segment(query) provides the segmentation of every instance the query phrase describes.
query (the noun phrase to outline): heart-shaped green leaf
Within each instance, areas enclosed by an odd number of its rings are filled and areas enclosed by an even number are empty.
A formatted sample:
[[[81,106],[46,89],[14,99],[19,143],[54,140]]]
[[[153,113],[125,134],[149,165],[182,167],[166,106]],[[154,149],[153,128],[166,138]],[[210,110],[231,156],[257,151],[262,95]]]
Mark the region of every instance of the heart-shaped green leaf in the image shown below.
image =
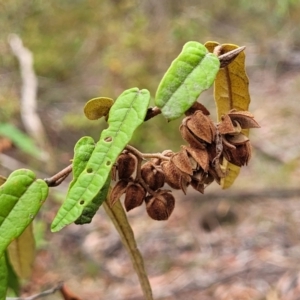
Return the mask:
[[[0,257],[2,256],[5,250],[12,240],[18,237],[32,221],[38,212],[41,206],[45,200],[48,194],[48,185],[41,179],[36,180],[36,176],[32,171],[24,169],[20,169],[15,171],[8,177],[6,182],[0,187]]]
[[[146,114],[150,99],[150,95],[149,91],[136,88],[132,88],[123,92],[110,109],[108,122],[109,127],[101,133],[100,139],[97,144],[85,168],[81,173],[76,181],[71,187],[66,200],[58,212],[52,224],[51,229],[53,232],[58,231],[68,224],[72,223],[79,218],[83,211],[98,194],[106,182],[112,167],[121,152],[131,139],[136,128],[143,123]]]
[[[114,102],[113,99],[105,97],[98,97],[90,100],[85,104],[84,111],[85,116],[90,120],[96,120],[108,114],[110,109]]]
[[[205,46],[197,42],[187,42],[184,46],[182,51],[172,63],[170,67],[165,74],[158,87],[155,99],[155,103],[161,110],[163,115],[169,120],[175,119],[183,115],[196,101],[200,94],[211,86],[219,69],[220,63],[216,55],[209,53]]]

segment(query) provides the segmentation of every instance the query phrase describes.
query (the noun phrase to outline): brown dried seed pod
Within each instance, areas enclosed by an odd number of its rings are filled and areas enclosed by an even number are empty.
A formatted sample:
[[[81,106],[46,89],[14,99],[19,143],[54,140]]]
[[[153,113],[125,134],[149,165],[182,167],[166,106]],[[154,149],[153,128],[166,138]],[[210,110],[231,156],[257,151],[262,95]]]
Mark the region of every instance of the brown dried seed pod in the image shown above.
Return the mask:
[[[164,161],[166,162],[162,162],[161,167],[164,174],[166,183],[171,187],[175,189],[182,189],[183,192],[186,193],[186,190],[191,179],[189,175],[183,173],[177,168],[173,162],[169,161]]]
[[[128,185],[130,181],[129,180],[121,179],[123,180],[119,180],[113,188],[109,196],[109,205],[112,207],[115,203],[126,191]]]
[[[202,141],[199,140],[189,129],[186,125],[184,120],[187,118],[185,118],[179,128],[182,138],[188,142],[192,147],[196,148],[200,148],[204,149],[206,147],[206,143]]]
[[[185,148],[183,146],[181,151],[176,153],[172,156],[171,160],[180,171],[189,175],[193,175],[193,171],[190,160],[188,156],[188,154]]]
[[[165,177],[164,173],[160,170],[158,166],[155,165],[150,161],[146,163],[141,167],[141,176],[150,189],[154,191],[160,188],[164,185],[165,181]]]
[[[240,134],[234,135],[226,135],[226,137],[225,137],[227,141],[231,144],[237,146],[235,145],[239,145],[244,144],[249,141],[249,138],[245,135],[241,133]]]
[[[206,149],[199,149],[187,146],[186,149],[187,151],[199,165],[204,171],[207,171],[209,167],[209,157],[208,150]]]
[[[126,194],[124,204],[127,212],[136,207],[140,206],[143,202],[146,195],[146,192],[142,186],[138,183],[132,183],[127,187],[126,192]]]
[[[194,180],[191,181],[191,186],[197,191],[203,194],[204,194],[204,190],[205,188],[204,184],[198,181]]]
[[[221,121],[217,126],[218,129],[220,134],[228,134],[235,133],[235,129],[230,117],[229,116],[227,113],[226,115],[222,116]]]
[[[163,191],[161,191],[158,196],[152,197],[154,196],[147,196],[145,200],[146,204],[146,209],[148,214],[152,219],[160,221],[161,220],[167,220],[173,211],[175,206],[175,199],[173,195],[169,192]]]
[[[210,113],[204,105],[198,102],[195,102],[185,113],[186,116],[189,116],[193,114],[197,111],[200,110],[205,115],[210,115]]]
[[[251,157],[251,146],[250,141],[246,141],[248,142],[238,145],[237,144],[235,149],[229,148],[224,148],[224,157],[231,163],[235,165],[240,167],[247,164]]]
[[[230,118],[234,121],[237,121],[240,125],[242,129],[256,128],[260,128],[260,126],[254,118],[254,117],[250,112],[246,111],[241,111],[231,110],[228,114]]]
[[[215,126],[210,118],[202,113],[201,111],[197,111],[191,116],[189,118],[186,123],[187,126],[193,134],[202,140],[208,143],[210,143],[214,140],[215,132]]]
[[[136,159],[134,155],[126,151],[125,151],[119,155],[117,162],[117,166],[119,179],[124,179],[128,178],[132,175],[136,168]]]

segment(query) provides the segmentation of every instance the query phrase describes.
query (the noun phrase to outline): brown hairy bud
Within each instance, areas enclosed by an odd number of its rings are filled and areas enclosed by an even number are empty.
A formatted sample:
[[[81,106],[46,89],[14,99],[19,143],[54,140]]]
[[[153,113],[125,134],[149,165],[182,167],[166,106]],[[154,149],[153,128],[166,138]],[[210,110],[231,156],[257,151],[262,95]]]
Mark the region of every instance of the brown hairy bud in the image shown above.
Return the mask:
[[[126,190],[126,194],[124,204],[127,212],[136,207],[140,206],[143,202],[146,195],[146,192],[142,186],[138,183],[130,183]]]
[[[164,185],[165,181],[165,176],[160,167],[153,164],[152,161],[150,161],[146,163],[141,167],[141,176],[150,189],[154,191],[160,188]]]
[[[120,154],[117,161],[117,167],[119,179],[125,179],[129,178],[132,175],[136,168],[136,159],[134,155],[126,151],[122,151],[124,152]]]
[[[191,116],[187,118],[189,119],[185,122],[190,131],[196,136],[200,139],[208,143],[210,143],[214,140],[215,132],[216,134],[215,126],[210,118],[202,113],[201,111],[197,111]]]
[[[121,179],[123,180],[119,180],[113,188],[109,196],[109,205],[112,207],[115,203],[126,191],[128,185],[130,181],[129,180]]]
[[[182,190],[186,195],[186,191],[189,183],[190,183],[191,179],[189,175],[185,174],[178,169],[172,161],[164,161],[166,162],[162,162],[161,167],[164,174],[166,183],[171,187],[175,189],[182,189]]]
[[[173,195],[169,192],[165,191],[160,191],[160,193],[156,196],[147,196],[145,200],[146,204],[146,209],[148,214],[152,219],[160,221],[161,220],[167,220],[173,211],[175,206],[175,199]]]

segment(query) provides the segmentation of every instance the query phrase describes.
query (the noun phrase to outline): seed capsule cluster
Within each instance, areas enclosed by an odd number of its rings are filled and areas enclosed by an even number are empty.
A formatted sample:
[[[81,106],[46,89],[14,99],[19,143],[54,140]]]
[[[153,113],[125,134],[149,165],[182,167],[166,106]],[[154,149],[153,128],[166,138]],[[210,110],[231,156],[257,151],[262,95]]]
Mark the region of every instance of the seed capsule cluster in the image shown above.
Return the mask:
[[[247,111],[239,111],[233,110],[222,117],[220,123],[215,123],[210,119],[208,110],[202,104],[198,103],[187,111],[179,129],[182,137],[189,145],[182,145],[180,151],[176,153],[170,150],[163,151],[159,157],[155,156],[143,164],[140,163],[144,158],[129,150],[124,150],[120,155],[113,169],[113,177],[117,182],[110,194],[109,202],[111,206],[125,193],[124,204],[127,212],[145,202],[148,215],[155,220],[167,220],[173,211],[175,204],[175,199],[170,190],[163,189],[165,183],[174,189],[181,189],[185,195],[189,186],[203,194],[206,187],[214,181],[220,184],[221,178],[226,175],[221,164],[224,158],[231,163],[238,166],[246,165],[251,157],[251,144],[245,132],[250,128],[259,127],[252,114]]]

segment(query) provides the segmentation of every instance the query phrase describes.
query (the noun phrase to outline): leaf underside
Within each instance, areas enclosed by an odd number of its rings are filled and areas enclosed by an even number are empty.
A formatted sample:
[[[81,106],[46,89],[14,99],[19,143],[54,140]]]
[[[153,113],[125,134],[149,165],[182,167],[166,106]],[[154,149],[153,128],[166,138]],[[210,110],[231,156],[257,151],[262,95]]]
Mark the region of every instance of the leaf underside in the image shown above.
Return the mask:
[[[31,222],[19,237],[14,240],[10,244],[7,249],[10,262],[14,270],[19,278],[25,279],[29,278],[32,272],[32,269],[35,256],[35,242],[33,232],[33,227]]]
[[[218,121],[220,121],[221,117],[229,112],[230,110],[235,109],[241,111],[248,110],[250,102],[249,85],[249,81],[245,69],[245,53],[241,52],[227,67],[220,69],[216,77],[214,85],[214,94],[217,110]],[[241,168],[231,163],[229,163],[224,157],[223,163],[222,163],[225,168],[227,175],[221,179],[221,187],[225,189],[230,187],[238,176]],[[229,52],[239,47],[239,46],[231,44],[222,44],[222,54]],[[210,52],[213,52],[214,48],[220,44],[216,42],[208,42],[204,44]],[[248,136],[250,130],[243,130],[243,133]]]
[[[84,169],[70,188],[68,193],[67,198],[59,210],[52,224],[51,229],[54,232],[58,231],[68,224],[72,223],[79,218],[83,211],[98,194],[106,182],[112,167],[120,153],[129,142],[136,128],[143,123],[146,114],[150,99],[150,95],[149,91],[136,88],[132,88],[123,92],[117,99],[110,110],[108,121],[109,127],[101,133],[100,139],[96,145]]]
[[[158,87],[155,98],[155,103],[161,110],[163,115],[169,120],[175,119],[183,115],[197,100],[200,94],[211,86],[219,69],[220,63],[218,58],[213,54],[208,52],[205,46],[197,42],[189,42],[184,45],[182,52],[172,63],[170,67],[165,74]]]

